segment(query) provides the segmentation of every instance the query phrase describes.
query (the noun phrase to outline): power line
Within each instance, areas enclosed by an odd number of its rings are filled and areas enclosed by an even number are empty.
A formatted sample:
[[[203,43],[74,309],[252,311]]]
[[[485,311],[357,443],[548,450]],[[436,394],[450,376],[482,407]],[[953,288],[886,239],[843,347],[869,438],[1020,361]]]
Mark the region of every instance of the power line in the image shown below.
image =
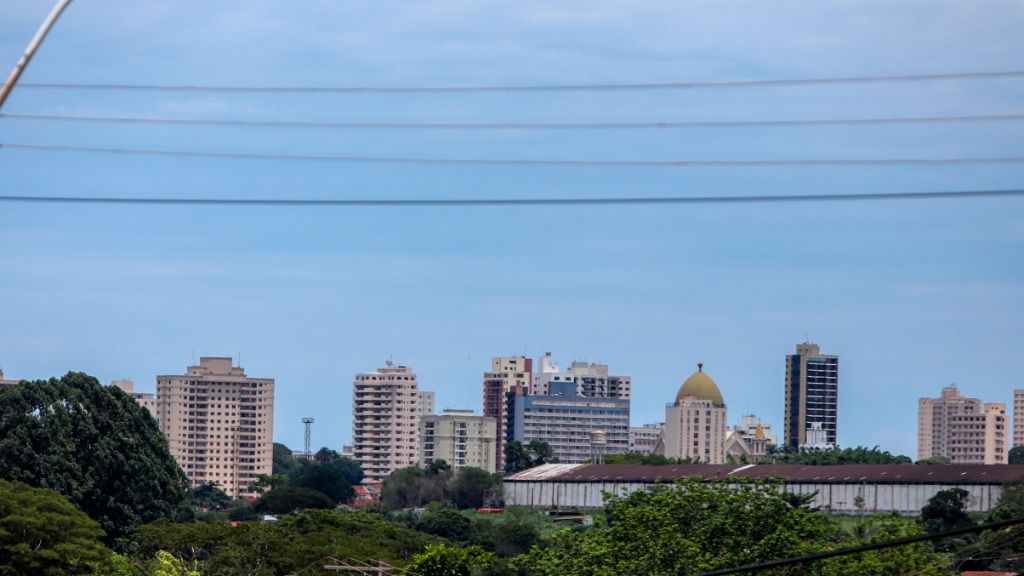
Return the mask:
[[[452,130],[640,130],[703,128],[729,128],[752,127],[756,128],[920,124],[933,124],[1024,121],[1024,114],[971,115],[908,117],[886,117],[843,119],[698,121],[606,122],[428,122],[422,123],[400,122],[359,122],[186,119],[146,117],[96,116],[81,116],[42,114],[0,114],[0,119],[27,121],[198,126],[284,128],[375,129]]]
[[[1000,197],[1024,197],[1024,189],[1006,189],[1002,190],[973,190],[918,192],[782,195],[696,196],[646,197],[531,198],[461,199],[303,199],[263,198],[161,198],[94,196],[52,196],[0,195],[0,202],[67,204],[177,205],[221,206],[318,207],[437,207],[474,206],[482,207],[505,206],[545,206],[713,204],[778,203],[848,201],[910,200]]]
[[[801,564],[841,556],[894,547],[903,546],[909,544],[934,540],[957,535],[985,531],[1024,523],[1024,517],[1020,517],[963,528],[884,541],[853,547],[845,548],[797,557],[760,563],[741,567],[709,571],[701,573],[697,576],[719,576],[764,570],[786,566]]]
[[[929,74],[855,76],[845,77],[819,77],[815,78],[651,83],[626,83],[538,85],[428,86],[377,87],[369,86],[343,86],[327,87],[305,86],[227,86],[188,84],[126,84],[104,83],[21,83],[20,88],[61,90],[146,91],[187,92],[281,93],[342,94],[466,93],[507,92],[560,92],[627,91],[750,88],[762,87],[843,84],[858,84],[1014,78],[1024,76],[1024,69],[987,72],[960,72]]]
[[[505,166],[514,167],[531,166],[589,168],[657,168],[754,167],[862,166],[917,165],[1014,164],[1024,162],[1024,156],[986,157],[914,158],[834,159],[767,159],[753,160],[733,159],[711,160],[646,160],[526,159],[444,158],[377,156],[323,155],[172,150],[8,143],[0,143],[0,149],[48,152],[78,153],[218,159],[277,161],[321,162],[357,164],[390,164]]]

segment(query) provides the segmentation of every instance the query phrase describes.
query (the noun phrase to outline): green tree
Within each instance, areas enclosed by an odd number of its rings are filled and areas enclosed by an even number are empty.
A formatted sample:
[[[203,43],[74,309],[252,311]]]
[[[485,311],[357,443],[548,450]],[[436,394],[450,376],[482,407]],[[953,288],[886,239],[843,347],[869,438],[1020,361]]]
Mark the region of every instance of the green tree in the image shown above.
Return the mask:
[[[419,467],[414,466],[396,470],[384,480],[381,492],[381,502],[387,509],[396,510],[406,508],[420,507],[430,502],[438,502],[446,500],[445,488],[452,475],[450,469],[425,470]]]
[[[811,465],[875,464],[909,464],[913,462],[909,457],[902,455],[894,455],[887,451],[883,451],[877,446],[870,448],[859,446],[854,448],[812,449],[807,448],[796,451],[791,449],[775,450],[770,453],[771,459],[774,463],[780,463]]]
[[[497,493],[501,487],[501,480],[499,476],[479,468],[467,467],[460,470],[452,479],[449,485],[449,494],[452,501],[457,508],[462,509],[470,508],[475,509],[483,506],[488,499],[495,499]]]
[[[310,464],[302,467],[299,473],[290,479],[288,485],[295,488],[305,488],[322,493],[336,503],[348,503],[354,496],[354,490],[340,472],[326,465]]]
[[[468,518],[454,509],[447,506],[432,503],[425,508],[416,524],[418,530],[450,540],[464,542],[470,540],[472,524]]]
[[[273,490],[262,496],[254,503],[253,508],[256,512],[262,513],[281,514],[291,513],[299,510],[312,509],[330,509],[335,507],[335,502],[326,495],[318,491],[307,488],[287,486]]]
[[[1010,449],[1008,453],[1008,464],[1024,464],[1024,445],[1020,446],[1016,446]]]
[[[149,566],[149,574],[152,576],[202,576],[199,572],[194,570],[190,570],[185,566],[184,562],[165,551],[158,551]]]
[[[407,568],[408,572],[422,576],[469,576],[474,568],[486,566],[494,561],[494,555],[475,546],[471,546],[460,548],[449,546],[445,544],[429,545],[424,552],[415,556]]]
[[[0,480],[0,575],[11,576],[42,574],[49,576],[82,575],[97,572],[110,561],[111,552],[99,542],[103,534],[99,524],[74,507],[70,502],[56,491],[31,487],[23,483]]]
[[[189,495],[187,479],[169,452],[167,444],[154,419],[128,395],[115,387],[104,387],[94,378],[82,373],[70,372],[61,378],[26,382],[0,394],[0,477],[58,491],[101,525],[109,543],[121,538],[138,524],[187,512]]]
[[[853,546],[856,542],[843,542],[841,532],[822,514],[791,506],[775,484],[741,482],[733,486],[691,478],[671,486],[660,486],[651,491],[637,491],[625,496],[606,495],[607,523],[582,532],[567,530],[559,531],[546,547],[535,547],[528,553],[513,559],[513,565],[533,575],[608,576],[620,574],[685,575],[813,553],[837,546]],[[949,567],[943,556],[932,552],[926,547],[912,549],[913,565],[921,568],[920,574],[940,574]],[[831,563],[818,563],[778,570],[772,574],[811,574],[832,575],[858,573],[847,570],[843,558]],[[863,553],[883,573],[901,573],[907,559],[883,551]],[[920,530],[911,522],[900,529]]]
[[[223,510],[230,506],[231,502],[231,497],[216,484],[208,482],[192,489],[192,505],[196,508],[202,511],[216,511]]]
[[[521,442],[515,441],[506,443],[504,454],[505,458],[505,472],[513,473],[547,463],[555,462],[552,448],[545,441],[533,440],[524,446]]]
[[[915,462],[916,465],[943,465],[950,464],[952,460],[948,457],[942,456],[933,456],[928,458],[922,459]]]
[[[294,457],[293,453],[286,445],[274,442],[273,447],[272,474],[277,475],[289,476],[293,470],[299,467],[301,462],[298,458]]]
[[[314,460],[317,464],[329,468],[342,475],[350,486],[355,486],[361,483],[364,474],[360,464],[351,458],[341,455],[335,451],[325,447],[320,449],[315,455]]]
[[[953,488],[937,492],[922,509],[921,514],[922,525],[927,533],[932,534],[970,526],[974,524],[966,511],[970,497],[969,491],[959,488]]]

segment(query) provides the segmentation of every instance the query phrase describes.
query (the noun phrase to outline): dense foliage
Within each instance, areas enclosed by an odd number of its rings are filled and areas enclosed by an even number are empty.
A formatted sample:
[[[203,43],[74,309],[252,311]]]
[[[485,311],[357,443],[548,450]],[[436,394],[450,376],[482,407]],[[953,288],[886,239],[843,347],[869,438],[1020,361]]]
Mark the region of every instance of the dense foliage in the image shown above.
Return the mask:
[[[415,556],[407,569],[410,573],[422,576],[470,576],[471,572],[476,568],[490,565],[494,560],[494,555],[475,546],[461,547],[453,547],[445,544],[429,545],[424,552]]]
[[[652,465],[696,464],[700,461],[690,458],[672,458],[657,454],[647,454],[636,452],[628,452],[621,454],[606,455],[603,463],[610,464]]]
[[[544,548],[535,548],[514,561],[515,565],[533,575],[579,575],[608,576],[620,574],[683,575],[801,555],[856,543],[843,541],[843,534],[834,528],[826,516],[790,505],[774,485],[747,483],[731,487],[724,484],[689,480],[648,492],[640,491],[624,496],[609,495],[606,504],[607,523],[584,532],[562,531]],[[920,574],[944,574],[948,567],[944,557],[924,547],[907,546],[899,555],[887,552],[865,553],[855,558],[845,557],[811,565],[777,570],[774,574],[881,574],[902,573],[910,569]],[[921,530],[913,522],[899,518],[886,517],[872,520],[860,532],[874,535],[895,533],[912,534]]]
[[[189,494],[187,479],[169,452],[167,444],[154,419],[128,395],[116,388],[102,386],[95,378],[81,373],[71,372],[59,379],[31,381],[0,392],[0,477],[58,491],[100,524],[110,542],[123,537],[136,525],[162,518],[171,518],[186,511]]]
[[[456,474],[443,460],[433,461],[427,469],[416,466],[399,469],[387,477],[382,485],[381,500],[384,507],[393,510],[422,507],[431,502],[446,502],[460,509],[479,508],[486,505],[496,505],[501,499],[501,476],[476,468],[469,467],[460,469]]]
[[[504,453],[505,463],[504,472],[512,473],[531,468],[543,464],[555,462],[552,448],[545,441],[533,440],[525,445],[517,441],[508,442],[505,446]]]
[[[38,574],[53,576],[91,574],[109,561],[111,552],[99,542],[103,534],[99,524],[74,507],[68,500],[53,490],[34,488],[22,483],[0,480],[0,575],[7,576]]]
[[[769,459],[773,464],[825,465],[870,464],[910,464],[914,461],[908,457],[901,455],[894,455],[887,451],[883,451],[877,446],[870,448],[859,446],[854,448],[812,449],[805,448],[797,451],[784,447],[770,447]]]

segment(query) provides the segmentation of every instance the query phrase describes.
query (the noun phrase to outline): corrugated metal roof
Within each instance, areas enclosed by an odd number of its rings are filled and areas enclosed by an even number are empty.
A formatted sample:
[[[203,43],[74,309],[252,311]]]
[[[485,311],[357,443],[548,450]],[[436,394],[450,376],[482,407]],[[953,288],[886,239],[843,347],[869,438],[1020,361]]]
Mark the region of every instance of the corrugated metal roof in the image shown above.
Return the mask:
[[[763,479],[781,478],[798,483],[872,483],[1005,484],[1024,476],[1024,465],[826,465],[813,466],[786,464],[742,465],[703,465],[697,464],[652,466],[607,464],[599,465],[575,464],[547,464],[506,477],[504,481],[614,482],[671,482],[678,479],[693,477],[723,480],[737,478]]]

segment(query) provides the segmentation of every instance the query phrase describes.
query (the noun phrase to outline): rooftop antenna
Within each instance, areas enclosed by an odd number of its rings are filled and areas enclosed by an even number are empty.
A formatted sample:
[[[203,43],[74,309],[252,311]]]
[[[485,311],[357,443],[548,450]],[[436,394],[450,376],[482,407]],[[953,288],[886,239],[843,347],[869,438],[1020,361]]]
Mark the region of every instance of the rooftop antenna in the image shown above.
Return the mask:
[[[305,427],[304,446],[304,451],[307,458],[311,457],[310,456],[311,444],[311,426],[314,422],[314,418],[310,417],[303,417],[302,421]]]

